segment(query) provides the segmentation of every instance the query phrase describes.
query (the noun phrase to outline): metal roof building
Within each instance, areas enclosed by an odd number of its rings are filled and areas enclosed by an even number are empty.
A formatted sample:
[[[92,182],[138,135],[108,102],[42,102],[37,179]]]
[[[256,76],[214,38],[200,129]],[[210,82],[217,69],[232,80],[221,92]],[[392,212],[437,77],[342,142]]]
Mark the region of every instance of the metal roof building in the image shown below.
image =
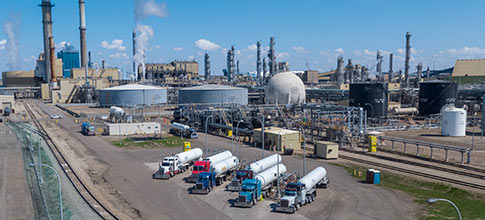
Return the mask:
[[[453,70],[452,75],[453,80],[460,84],[477,83],[484,82],[485,80],[485,59],[466,59],[462,60],[457,60],[455,64],[455,66]]]

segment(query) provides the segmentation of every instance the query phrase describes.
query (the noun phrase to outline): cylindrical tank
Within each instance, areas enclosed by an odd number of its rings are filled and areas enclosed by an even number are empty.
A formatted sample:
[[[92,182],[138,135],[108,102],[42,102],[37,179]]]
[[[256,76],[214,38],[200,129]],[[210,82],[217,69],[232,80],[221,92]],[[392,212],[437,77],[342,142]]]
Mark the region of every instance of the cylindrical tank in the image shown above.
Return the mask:
[[[364,108],[367,112],[367,116],[373,118],[383,117],[387,116],[388,110],[388,88],[387,84],[381,83],[354,83],[350,84],[349,93],[349,106],[360,107]]]
[[[213,165],[226,159],[232,157],[232,153],[229,151],[226,151],[219,153],[215,155],[208,157],[205,159],[203,160],[208,160],[212,163],[210,164]]]
[[[183,152],[179,153],[176,155],[179,159],[180,164],[181,163],[185,163],[190,161],[197,160],[202,157],[203,153],[203,152],[200,148],[196,148]]]
[[[419,114],[422,115],[439,114],[443,106],[449,103],[455,103],[457,95],[458,85],[455,83],[447,81],[438,80],[425,82],[420,83],[419,94]]]
[[[167,103],[167,90],[166,88],[134,84],[125,85],[103,89],[99,90],[99,102],[100,106],[104,107],[108,107],[114,105],[123,107],[126,106],[149,105],[163,104]]]
[[[273,76],[268,82],[266,86],[265,93],[267,104],[297,104],[306,102],[306,93],[305,86],[302,80],[298,76],[291,72],[282,72]]]
[[[442,135],[445,136],[466,136],[466,117],[467,115],[465,110],[459,108],[451,107],[449,108],[445,108],[442,113],[442,118],[441,122],[442,130]]]
[[[233,156],[229,158],[228,158],[225,160],[214,164],[212,167],[213,172],[215,172],[217,176],[226,172],[234,168],[238,165],[239,165],[239,161],[237,157]]]
[[[233,103],[237,104],[246,105],[248,104],[248,89],[244,88],[236,87],[221,85],[202,85],[204,86],[199,86],[181,89],[178,92],[179,98],[178,96],[179,104],[229,104]]]
[[[278,164],[262,172],[255,176],[255,179],[257,179],[261,181],[261,187],[267,186],[267,185],[271,183],[277,179],[278,169]],[[287,172],[286,167],[284,164],[280,163],[279,166],[279,173],[281,174]]]
[[[320,181],[326,176],[326,172],[325,168],[321,167],[317,167],[298,181],[303,184],[304,184],[306,189],[308,189],[312,188]]]
[[[177,129],[184,130],[188,130],[190,127],[186,125],[178,123],[172,123],[172,126]]]
[[[248,169],[252,170],[255,175],[277,164],[279,159],[280,164],[282,162],[281,160],[281,156],[278,154],[274,154],[272,155],[267,157],[250,164],[248,167]]]
[[[393,108],[392,109],[391,113],[395,115],[406,114],[413,114],[417,113],[417,108],[410,107],[408,108],[403,108],[395,107]]]
[[[125,111],[121,108],[116,106],[111,106],[109,112],[110,114],[117,115],[122,115],[124,112]]]

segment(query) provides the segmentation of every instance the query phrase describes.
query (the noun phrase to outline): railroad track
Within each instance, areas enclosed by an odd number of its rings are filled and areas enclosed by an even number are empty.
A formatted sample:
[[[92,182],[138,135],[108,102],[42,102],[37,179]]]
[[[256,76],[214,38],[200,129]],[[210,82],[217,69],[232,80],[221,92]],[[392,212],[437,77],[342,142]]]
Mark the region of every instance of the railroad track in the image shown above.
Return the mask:
[[[339,155],[340,158],[365,164],[371,165],[383,168],[401,172],[409,174],[423,177],[427,178],[441,181],[454,184],[468,187],[476,189],[485,190],[485,185],[481,185],[464,181],[456,179],[449,178],[436,175],[417,171],[386,164],[381,163],[373,161],[357,158],[345,155]]]
[[[68,178],[76,190],[82,198],[90,207],[97,215],[103,219],[120,219],[115,215],[100,202],[86,186],[81,180],[76,172],[73,170],[71,166],[60,151],[57,145],[53,141],[34,114],[26,102],[23,102],[25,108],[29,115],[32,119],[32,121],[37,128],[39,133],[43,137],[56,159],[60,166],[62,167],[65,174]]]

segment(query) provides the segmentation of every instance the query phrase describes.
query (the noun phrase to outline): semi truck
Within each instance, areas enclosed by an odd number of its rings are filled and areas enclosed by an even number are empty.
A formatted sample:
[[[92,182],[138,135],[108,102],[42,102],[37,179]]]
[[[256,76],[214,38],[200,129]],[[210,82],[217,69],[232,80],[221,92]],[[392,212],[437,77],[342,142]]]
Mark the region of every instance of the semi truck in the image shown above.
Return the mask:
[[[256,175],[265,170],[272,167],[278,163],[278,159],[279,160],[281,164],[281,156],[278,154],[274,154],[265,158],[252,163],[243,169],[237,171],[234,177],[231,182],[227,186],[227,190],[230,191],[240,191],[242,182],[246,179],[253,179],[255,175]]]
[[[317,196],[316,192],[316,188],[328,188],[329,184],[329,181],[326,175],[326,170],[322,167],[317,167],[305,176],[296,182],[291,182],[286,185],[285,189],[285,193],[284,197],[280,199],[279,203],[274,207],[275,211],[290,213],[294,213],[302,206],[309,203],[313,202]]]
[[[87,136],[94,136],[95,134],[95,130],[94,126],[91,126],[90,122],[85,122],[82,124],[81,133]]]
[[[239,195],[235,200],[236,201],[232,204],[236,207],[245,207],[249,208],[253,206],[258,201],[263,197],[267,197],[269,189],[274,185],[279,175],[286,173],[286,166],[283,164],[278,164],[256,175],[254,179],[247,179],[243,181]]]
[[[186,183],[195,183],[198,179],[200,173],[205,172],[210,172],[212,171],[211,167],[215,164],[219,162],[221,162],[233,156],[231,152],[229,151],[226,151],[219,153],[206,158],[200,161],[195,161],[193,166],[192,173],[189,177],[185,178]]]
[[[203,172],[199,174],[198,179],[195,184],[191,189],[191,194],[207,194],[211,191],[214,186],[219,186],[225,181],[228,176],[231,176],[232,171],[238,168],[239,162],[238,158],[234,156],[213,165],[210,172]]]
[[[203,153],[200,148],[196,148],[180,153],[173,156],[164,157],[160,165],[158,170],[153,175],[153,179],[168,179],[179,173],[182,173],[189,169],[190,165],[192,165],[196,161],[201,160]]]
[[[11,112],[11,109],[9,107],[5,107],[3,111],[3,116],[9,116]]]
[[[172,127],[169,132],[176,136],[181,136],[186,137],[192,139],[194,139],[199,138],[195,129],[190,127],[190,126],[178,123],[174,123],[173,122]]]

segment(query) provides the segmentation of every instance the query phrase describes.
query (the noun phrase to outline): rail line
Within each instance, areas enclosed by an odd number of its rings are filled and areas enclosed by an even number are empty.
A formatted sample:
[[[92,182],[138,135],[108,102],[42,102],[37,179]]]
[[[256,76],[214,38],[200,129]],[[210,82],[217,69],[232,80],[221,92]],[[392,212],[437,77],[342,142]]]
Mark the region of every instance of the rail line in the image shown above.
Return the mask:
[[[26,102],[23,102],[26,110],[32,119],[32,121],[38,129],[41,135],[54,155],[57,161],[62,168],[65,174],[73,185],[76,190],[82,198],[90,207],[97,215],[103,219],[120,219],[102,204],[93,194],[80,179],[77,173],[73,170],[71,166],[59,150],[58,146],[56,145],[46,131],[30,108]]]
[[[481,185],[464,181],[459,180],[440,176],[422,172],[394,166],[373,161],[357,158],[345,155],[339,155],[340,158],[348,160],[366,164],[375,166],[388,169],[405,173],[418,176],[441,181],[454,184],[468,187],[476,189],[485,190],[485,185]]]

